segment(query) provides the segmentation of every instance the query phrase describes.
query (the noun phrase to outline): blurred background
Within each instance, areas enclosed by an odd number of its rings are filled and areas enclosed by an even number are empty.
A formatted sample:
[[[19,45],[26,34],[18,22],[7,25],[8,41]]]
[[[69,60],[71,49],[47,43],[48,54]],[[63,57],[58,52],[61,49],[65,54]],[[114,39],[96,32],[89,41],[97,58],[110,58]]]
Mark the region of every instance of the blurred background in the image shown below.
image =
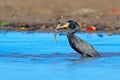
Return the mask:
[[[116,13],[117,11],[117,15],[119,15],[120,5],[119,7],[120,0],[0,0],[0,20],[14,21],[17,22],[50,22],[54,21],[57,16],[61,16],[61,15],[65,17],[66,18],[70,18],[74,19],[79,20],[81,16],[87,16],[92,13],[99,14],[99,12],[101,16],[102,16],[106,14],[106,17],[108,13],[113,12],[111,13]]]

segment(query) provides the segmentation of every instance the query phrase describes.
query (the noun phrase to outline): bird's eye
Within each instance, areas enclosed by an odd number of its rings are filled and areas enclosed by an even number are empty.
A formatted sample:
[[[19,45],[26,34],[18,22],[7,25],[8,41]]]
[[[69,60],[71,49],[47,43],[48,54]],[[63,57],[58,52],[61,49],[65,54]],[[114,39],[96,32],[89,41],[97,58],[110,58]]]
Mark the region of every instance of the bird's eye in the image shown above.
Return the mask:
[[[75,29],[76,25],[74,23],[70,23],[69,26],[70,29]]]

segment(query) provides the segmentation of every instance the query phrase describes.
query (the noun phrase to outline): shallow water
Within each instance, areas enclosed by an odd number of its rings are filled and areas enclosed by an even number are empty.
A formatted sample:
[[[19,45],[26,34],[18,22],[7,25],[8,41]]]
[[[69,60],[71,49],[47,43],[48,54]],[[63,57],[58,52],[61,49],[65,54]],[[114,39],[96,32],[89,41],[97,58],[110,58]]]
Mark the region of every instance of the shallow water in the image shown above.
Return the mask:
[[[58,35],[57,38],[57,43],[55,43],[53,37],[53,33],[37,33],[17,32],[10,32],[6,33],[1,31],[0,36],[0,80],[96,80],[107,80],[105,79],[114,80],[119,80],[120,78],[119,74],[120,72],[120,48],[119,50],[120,44],[120,35],[116,35],[108,36],[109,35],[103,33],[101,38],[97,35],[99,34],[91,34],[84,33],[75,34],[90,43],[99,51],[102,56],[103,57],[97,58],[90,58],[84,59],[69,46],[67,39],[65,35]]]

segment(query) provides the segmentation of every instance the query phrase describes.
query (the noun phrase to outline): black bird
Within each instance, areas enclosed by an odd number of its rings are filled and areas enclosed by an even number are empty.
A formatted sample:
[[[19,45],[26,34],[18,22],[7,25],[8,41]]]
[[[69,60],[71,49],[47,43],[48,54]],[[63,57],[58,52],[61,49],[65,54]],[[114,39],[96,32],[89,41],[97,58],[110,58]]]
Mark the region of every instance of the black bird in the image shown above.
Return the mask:
[[[79,53],[84,57],[99,57],[100,56],[98,51],[96,51],[96,50],[92,45],[80,38],[73,34],[76,33],[78,30],[79,32],[79,26],[77,22],[70,20],[68,22],[67,20],[67,24],[66,22],[63,26],[58,26],[57,25],[56,30],[64,29],[63,28],[67,29],[67,37],[70,45],[73,49]]]

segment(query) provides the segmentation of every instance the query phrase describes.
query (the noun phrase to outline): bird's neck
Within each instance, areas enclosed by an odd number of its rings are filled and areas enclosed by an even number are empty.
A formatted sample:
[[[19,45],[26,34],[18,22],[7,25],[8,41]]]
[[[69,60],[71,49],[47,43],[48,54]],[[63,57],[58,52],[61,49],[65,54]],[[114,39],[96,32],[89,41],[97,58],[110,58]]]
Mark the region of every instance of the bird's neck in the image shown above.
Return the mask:
[[[75,35],[74,35],[77,31],[78,29],[77,28],[73,30],[68,30],[67,35],[67,37],[70,41],[70,39],[74,38]]]
[[[67,38],[69,39],[73,38],[74,34],[69,32],[67,32]]]
[[[73,34],[77,32],[77,30],[68,30],[67,33],[69,34]]]

